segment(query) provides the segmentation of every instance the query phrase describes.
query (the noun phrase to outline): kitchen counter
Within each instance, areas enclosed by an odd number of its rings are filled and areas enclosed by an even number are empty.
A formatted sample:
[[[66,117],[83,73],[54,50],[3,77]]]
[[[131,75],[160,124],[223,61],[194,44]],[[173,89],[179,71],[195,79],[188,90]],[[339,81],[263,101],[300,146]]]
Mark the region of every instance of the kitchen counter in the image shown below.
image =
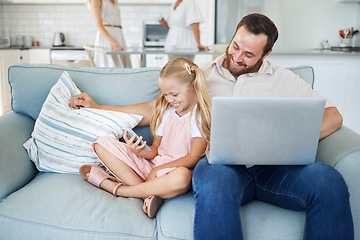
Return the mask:
[[[280,50],[276,50],[275,48],[271,54],[272,55],[304,55],[323,56],[360,56],[360,51],[346,51],[338,50],[340,51],[335,51],[328,49],[305,49]],[[359,48],[354,48],[357,49]]]
[[[129,55],[133,54],[140,55],[140,66],[145,68],[146,64],[146,55],[158,55],[162,54],[177,55],[219,55],[223,54],[223,52],[213,51],[204,51],[186,50],[182,49],[182,50],[178,49],[170,50],[166,50],[163,48],[129,48],[125,50],[118,52],[107,52],[107,54],[109,54],[113,56],[113,57],[117,57],[119,55]]]
[[[73,46],[63,46],[59,47],[47,46],[33,46],[29,47],[19,46],[14,45],[9,47],[4,48],[0,48],[0,50],[8,50],[17,49],[21,50],[38,49],[42,49],[59,50],[84,50],[84,48],[83,47]]]
[[[166,51],[162,48],[129,48],[125,50],[118,52],[108,52],[106,53],[112,55],[115,57],[118,55],[128,55],[135,54],[140,55],[141,67],[146,66],[146,55],[166,54],[181,55],[220,55],[224,53],[223,51],[207,51],[181,50],[168,50]],[[329,49],[310,49],[306,50],[302,49],[284,50],[275,50],[269,55],[274,57],[279,56],[290,56],[294,57],[299,56],[315,56],[319,57],[336,56],[360,56],[360,51],[351,51],[353,52],[345,51],[333,51]]]

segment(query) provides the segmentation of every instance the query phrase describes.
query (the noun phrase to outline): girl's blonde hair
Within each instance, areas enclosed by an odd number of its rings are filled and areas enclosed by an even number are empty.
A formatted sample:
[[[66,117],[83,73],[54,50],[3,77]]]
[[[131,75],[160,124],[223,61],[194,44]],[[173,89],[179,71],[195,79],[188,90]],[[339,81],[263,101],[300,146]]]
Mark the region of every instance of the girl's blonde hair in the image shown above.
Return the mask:
[[[195,64],[191,61],[187,59],[183,58],[175,58],[167,63],[162,69],[159,74],[159,78],[167,78],[176,79],[183,83],[187,83],[193,86],[195,92],[195,96],[197,104],[197,107],[195,113],[195,117],[197,126],[200,130],[202,136],[206,142],[206,150],[209,150],[210,139],[211,117],[211,101],[207,91],[205,79],[202,70]],[[150,122],[150,126],[152,134],[154,135],[162,120],[163,115],[166,109],[168,109],[171,105],[165,98],[161,90],[158,97],[156,100],[156,108],[154,113],[151,118]],[[201,117],[201,124],[198,120],[199,113]]]

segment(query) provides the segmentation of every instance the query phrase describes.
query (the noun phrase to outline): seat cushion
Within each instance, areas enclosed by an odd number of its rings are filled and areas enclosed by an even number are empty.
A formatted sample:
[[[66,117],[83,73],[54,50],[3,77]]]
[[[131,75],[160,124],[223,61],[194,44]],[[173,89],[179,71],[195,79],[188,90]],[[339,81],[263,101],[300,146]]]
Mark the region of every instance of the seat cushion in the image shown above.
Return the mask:
[[[2,201],[0,205],[0,230],[2,239],[25,239],[29,240],[50,239],[69,239],[113,239],[156,239],[157,235],[156,226],[156,220],[150,219],[143,213],[142,208],[143,201],[139,199],[115,197],[111,194],[99,189],[83,180],[79,175],[62,174],[52,173],[39,173],[34,180],[26,186]]]
[[[304,228],[305,216],[305,212],[297,212],[284,209],[259,201],[252,201],[241,208],[240,213],[242,224],[244,239],[255,240],[272,240],[298,240],[302,239]],[[157,216],[158,234],[158,240],[181,239],[193,239],[193,222],[195,210],[195,202],[192,191],[185,194],[166,201],[160,210]],[[215,231],[226,231],[226,229],[219,229]]]

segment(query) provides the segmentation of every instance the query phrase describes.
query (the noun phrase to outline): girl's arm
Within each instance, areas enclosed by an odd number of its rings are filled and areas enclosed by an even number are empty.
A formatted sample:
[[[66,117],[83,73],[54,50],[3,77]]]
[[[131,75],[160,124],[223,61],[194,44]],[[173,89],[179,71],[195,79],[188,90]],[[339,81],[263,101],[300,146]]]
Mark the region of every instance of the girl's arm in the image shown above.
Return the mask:
[[[106,110],[117,111],[126,113],[135,114],[143,116],[143,118],[141,122],[140,122],[138,126],[147,126],[150,124],[150,120],[152,115],[155,110],[155,106],[156,100],[154,100],[150,102],[124,106],[101,105],[100,105],[95,102],[88,93],[84,92],[75,96],[70,99],[70,103],[69,104],[72,108],[76,109],[80,109],[81,107],[90,108],[94,108]]]
[[[101,0],[91,0],[90,3],[91,8],[91,12],[92,12],[95,24],[98,30],[103,37],[109,41],[111,45],[112,51],[122,51],[123,49],[119,44],[108,32],[104,27],[102,22],[101,11],[101,4],[102,4]]]
[[[173,161],[166,164],[161,165],[157,167],[152,170],[147,178],[147,180],[154,179],[156,176],[157,171],[158,171],[165,168],[180,167],[185,167],[189,169],[193,169],[199,160],[203,157],[206,147],[206,143],[204,139],[200,137],[196,137],[195,139],[194,137],[191,147],[190,154],[188,155]]]

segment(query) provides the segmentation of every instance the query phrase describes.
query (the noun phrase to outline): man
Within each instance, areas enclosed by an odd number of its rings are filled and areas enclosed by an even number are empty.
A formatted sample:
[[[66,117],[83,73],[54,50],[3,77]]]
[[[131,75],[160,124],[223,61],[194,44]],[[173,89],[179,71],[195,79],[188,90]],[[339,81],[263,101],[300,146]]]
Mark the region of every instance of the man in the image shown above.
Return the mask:
[[[249,168],[242,166],[210,165],[205,157],[195,167],[193,178],[193,187],[196,205],[194,227],[194,239],[242,239],[242,232],[239,211],[242,206],[254,199],[270,203],[288,209],[306,212],[305,235],[307,239],[354,239],[354,233],[348,192],[346,184],[341,175],[333,168],[319,162],[306,166],[254,166]],[[207,81],[207,87],[211,97],[218,96],[254,96],[311,97],[320,97],[322,96],[290,71],[275,65],[264,59],[271,53],[272,48],[278,37],[277,29],[273,22],[265,16],[260,14],[250,14],[240,21],[232,40],[225,53],[214,61],[202,67]],[[95,103],[87,93],[75,96],[69,104],[76,109],[80,106],[115,110],[139,114],[144,116],[141,125],[148,125],[151,114],[154,108],[154,102],[123,107],[109,106],[101,106]],[[342,126],[342,117],[336,108],[327,100],[321,131],[320,138],[326,137]]]
[[[309,239],[354,239],[354,233],[348,192],[347,187],[341,175],[333,168],[322,163],[318,162],[308,166],[255,166],[248,168],[243,165],[236,166],[212,165],[204,157],[196,166],[193,175],[193,187],[196,204],[194,227],[194,239],[242,239],[242,232],[239,211],[242,206],[254,199],[273,204],[283,208],[306,212],[306,220],[304,238]],[[279,67],[265,60],[269,54],[278,36],[277,29],[273,22],[264,15],[252,14],[243,18],[239,23],[233,38],[224,55],[202,68],[204,72],[210,96],[263,97],[321,97],[321,95],[288,70]],[[342,118],[339,111],[327,100],[321,131],[320,138],[324,138],[342,126]]]

